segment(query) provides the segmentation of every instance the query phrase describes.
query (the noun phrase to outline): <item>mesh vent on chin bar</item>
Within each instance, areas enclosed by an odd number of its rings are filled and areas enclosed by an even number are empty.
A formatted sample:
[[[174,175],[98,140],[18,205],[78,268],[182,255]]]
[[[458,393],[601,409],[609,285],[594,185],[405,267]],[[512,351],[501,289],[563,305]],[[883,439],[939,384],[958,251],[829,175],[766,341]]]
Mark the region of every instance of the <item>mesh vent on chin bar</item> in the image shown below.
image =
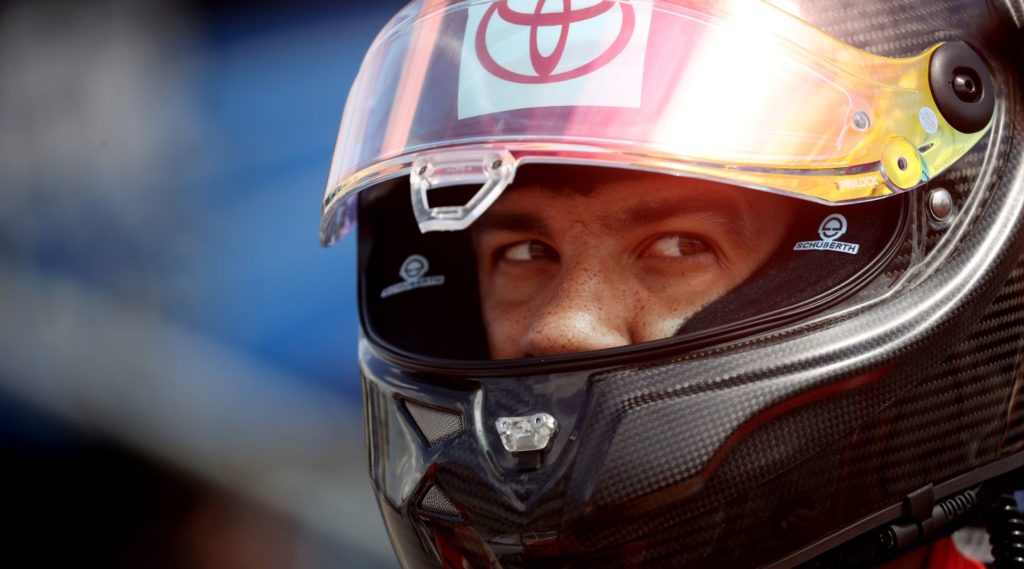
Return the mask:
[[[405,404],[416,425],[432,447],[446,440],[462,433],[464,429],[462,416],[459,412],[438,409],[417,404],[411,401],[406,401]]]
[[[461,518],[462,515],[460,511],[451,500],[437,485],[433,485],[429,489],[420,502],[420,509],[427,512]]]

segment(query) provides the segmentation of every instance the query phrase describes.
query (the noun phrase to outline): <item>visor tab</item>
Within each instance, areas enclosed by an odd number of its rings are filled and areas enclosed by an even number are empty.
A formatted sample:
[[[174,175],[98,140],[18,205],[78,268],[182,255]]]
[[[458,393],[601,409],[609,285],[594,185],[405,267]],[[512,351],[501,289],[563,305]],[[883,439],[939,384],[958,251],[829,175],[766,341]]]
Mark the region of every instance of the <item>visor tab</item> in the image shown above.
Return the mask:
[[[412,208],[421,233],[436,231],[458,231],[467,228],[494,203],[505,189],[513,182],[517,164],[511,153],[505,150],[497,151],[463,151],[435,153],[419,157],[413,162],[410,178]],[[428,197],[429,191],[446,187],[472,185],[481,184],[480,189],[463,205],[430,207]]]

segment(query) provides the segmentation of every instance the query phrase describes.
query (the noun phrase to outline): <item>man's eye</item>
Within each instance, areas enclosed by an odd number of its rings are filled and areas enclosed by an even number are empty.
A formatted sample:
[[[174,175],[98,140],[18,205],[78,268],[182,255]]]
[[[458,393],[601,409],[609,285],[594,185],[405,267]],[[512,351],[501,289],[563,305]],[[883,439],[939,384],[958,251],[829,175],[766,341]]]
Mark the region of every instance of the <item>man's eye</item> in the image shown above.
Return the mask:
[[[531,240],[507,246],[499,250],[498,258],[501,260],[520,262],[543,260],[558,260],[558,254],[553,248],[539,241]]]
[[[647,257],[689,257],[712,252],[711,246],[706,242],[698,238],[691,237],[680,235],[668,235],[658,239],[649,246],[644,252],[642,256]]]

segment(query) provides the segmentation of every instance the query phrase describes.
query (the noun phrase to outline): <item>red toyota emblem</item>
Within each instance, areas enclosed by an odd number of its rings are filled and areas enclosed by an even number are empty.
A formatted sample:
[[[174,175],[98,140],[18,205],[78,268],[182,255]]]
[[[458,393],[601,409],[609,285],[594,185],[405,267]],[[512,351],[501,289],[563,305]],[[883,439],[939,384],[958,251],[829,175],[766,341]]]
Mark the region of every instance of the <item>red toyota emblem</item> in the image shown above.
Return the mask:
[[[500,0],[493,3],[483,16],[476,34],[476,52],[483,67],[496,77],[515,83],[536,84],[561,82],[586,75],[606,65],[617,57],[627,46],[633,34],[635,26],[635,15],[633,7],[628,3],[612,0],[605,0],[589,7],[573,10],[571,0],[562,0],[563,10],[559,12],[544,13],[543,9],[548,0],[537,0],[533,13],[516,12],[508,4],[508,0]],[[605,14],[618,4],[622,15],[621,27],[617,36],[609,47],[588,63],[559,73],[554,72],[566,52],[570,28],[573,24],[589,20]],[[505,23],[530,27],[530,60],[536,75],[528,75],[515,72],[499,64],[491,54],[486,42],[487,31],[496,13]],[[554,50],[548,55],[541,54],[538,36],[539,28],[560,26],[560,34]]]

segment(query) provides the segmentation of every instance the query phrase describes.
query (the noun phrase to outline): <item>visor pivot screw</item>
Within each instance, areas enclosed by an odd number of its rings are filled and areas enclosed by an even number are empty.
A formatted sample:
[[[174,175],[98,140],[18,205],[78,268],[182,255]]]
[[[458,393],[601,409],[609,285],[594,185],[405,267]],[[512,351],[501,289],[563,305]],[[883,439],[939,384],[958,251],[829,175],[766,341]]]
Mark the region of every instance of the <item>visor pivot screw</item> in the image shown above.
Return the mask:
[[[490,166],[492,170],[497,170],[501,168],[503,164],[503,161],[499,159],[492,162]]]
[[[982,97],[981,82],[980,78],[971,70],[961,68],[956,70],[952,83],[954,93],[961,101],[969,103],[975,103]]]
[[[949,192],[945,189],[940,188],[930,192],[928,200],[930,213],[935,220],[942,222],[948,221],[951,217],[953,212],[953,199]]]
[[[428,166],[424,165],[418,169],[417,174],[421,176],[423,176],[427,171],[427,167]]]
[[[859,131],[864,131],[868,129],[870,125],[870,117],[866,112],[858,111],[854,113],[852,123],[854,128]]]

